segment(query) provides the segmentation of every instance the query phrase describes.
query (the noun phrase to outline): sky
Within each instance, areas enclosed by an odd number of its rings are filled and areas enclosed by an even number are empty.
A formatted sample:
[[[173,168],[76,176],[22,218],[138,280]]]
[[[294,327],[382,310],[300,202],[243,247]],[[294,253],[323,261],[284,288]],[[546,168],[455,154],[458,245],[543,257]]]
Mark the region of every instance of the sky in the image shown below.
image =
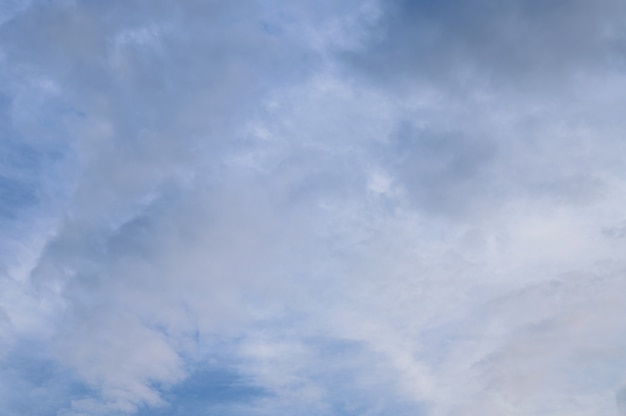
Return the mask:
[[[0,416],[457,416],[626,416],[626,117],[626,4],[620,0],[315,0],[0,0]]]

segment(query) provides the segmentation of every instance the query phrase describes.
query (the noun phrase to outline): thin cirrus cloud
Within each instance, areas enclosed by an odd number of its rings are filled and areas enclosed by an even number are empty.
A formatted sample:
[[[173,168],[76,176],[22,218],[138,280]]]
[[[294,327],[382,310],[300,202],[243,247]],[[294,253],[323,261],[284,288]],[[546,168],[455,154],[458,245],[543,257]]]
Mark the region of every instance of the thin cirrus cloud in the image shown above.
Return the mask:
[[[166,414],[283,415],[500,415],[504,414],[619,415],[626,411],[626,384],[624,245],[623,93],[624,7],[619,1],[463,2],[346,0],[341,2],[220,1],[31,1],[9,1],[0,8],[0,391],[0,415],[24,414],[69,416]]]

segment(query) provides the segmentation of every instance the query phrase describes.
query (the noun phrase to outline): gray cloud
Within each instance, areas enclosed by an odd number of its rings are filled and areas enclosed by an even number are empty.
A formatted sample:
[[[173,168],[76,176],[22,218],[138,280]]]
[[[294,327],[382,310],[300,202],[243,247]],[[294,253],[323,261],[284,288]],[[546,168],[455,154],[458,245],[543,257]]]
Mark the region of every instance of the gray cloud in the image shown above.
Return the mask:
[[[228,414],[261,415],[408,414],[618,414],[624,382],[622,281],[623,269],[623,136],[620,5],[615,2],[462,2],[454,7],[434,2],[249,2],[233,2],[34,2],[4,9],[0,31],[0,136],[0,267],[0,363],[9,375],[0,377],[0,408],[70,416],[179,411],[202,406]],[[221,398],[206,369],[225,369],[234,399]],[[19,390],[36,390],[41,403],[31,406]],[[185,401],[185,395],[205,393],[208,402]]]
[[[358,51],[347,53],[348,61],[373,78],[387,83],[425,81],[432,81],[464,91],[485,84],[507,89],[517,85],[534,86],[540,89],[550,88],[565,81],[572,81],[588,72],[619,70],[623,48],[622,21],[623,4],[612,0],[590,3],[582,1],[568,2],[559,1],[537,2],[507,1],[503,2],[467,1],[454,5],[428,1],[413,2],[401,0],[381,3],[381,17],[372,24],[370,37]]]
[[[484,211],[487,207],[473,206],[479,201],[492,199],[482,194],[492,186],[489,171],[490,162],[496,152],[496,145],[481,138],[475,139],[466,136],[465,132],[455,132],[419,130],[407,123],[401,123],[389,144],[391,160],[388,164],[398,170],[397,177],[408,186],[407,193],[416,200],[416,204],[434,215],[477,210]]]

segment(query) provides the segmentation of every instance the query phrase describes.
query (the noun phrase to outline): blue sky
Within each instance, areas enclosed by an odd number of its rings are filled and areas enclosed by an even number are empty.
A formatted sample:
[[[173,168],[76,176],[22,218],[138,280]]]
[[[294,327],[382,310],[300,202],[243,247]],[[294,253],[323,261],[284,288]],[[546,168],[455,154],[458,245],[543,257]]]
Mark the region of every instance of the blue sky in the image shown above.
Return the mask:
[[[626,6],[617,0],[525,1],[285,0],[57,0],[0,0],[0,416],[230,415],[235,416],[435,416],[468,415],[617,416],[626,414],[626,259],[625,95]]]

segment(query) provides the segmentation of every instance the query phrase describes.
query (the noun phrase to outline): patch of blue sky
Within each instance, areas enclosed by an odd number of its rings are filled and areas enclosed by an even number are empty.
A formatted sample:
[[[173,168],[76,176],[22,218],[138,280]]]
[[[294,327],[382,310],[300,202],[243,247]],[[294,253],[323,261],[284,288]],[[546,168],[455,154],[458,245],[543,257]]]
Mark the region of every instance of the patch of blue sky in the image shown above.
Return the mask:
[[[22,11],[26,9],[31,2],[32,1],[26,0],[4,0],[0,6],[0,25],[8,21],[9,21]]]
[[[33,340],[22,340],[6,355],[0,363],[0,371],[3,375],[3,379],[11,383],[0,384],[0,416],[27,415],[50,416],[57,416],[59,409],[69,409],[73,400],[77,400],[94,394],[93,390],[70,371],[62,366],[52,357],[47,355],[45,345]]]
[[[393,380],[387,380],[376,373],[377,366],[384,365],[384,358],[378,353],[370,349],[366,343],[358,340],[317,337],[305,339],[305,343],[312,352],[318,365],[311,366],[315,369],[310,375],[312,381],[328,392],[327,401],[329,415],[355,416],[360,415],[390,413],[401,416],[421,416],[427,408],[426,404],[393,391]],[[370,391],[379,391],[379,395],[372,395]]]
[[[45,234],[49,232],[59,213],[69,201],[73,187],[72,177],[67,175],[73,163],[64,153],[63,145],[57,148],[49,148],[22,141],[19,136],[13,136],[1,130],[0,163],[0,229],[4,237],[1,243],[0,264],[15,256],[15,251],[18,247],[28,245],[27,241],[33,236],[41,233]]]
[[[245,413],[245,409],[254,406],[255,401],[271,397],[271,393],[263,387],[257,385],[243,375],[232,369],[225,367],[205,367],[199,366],[185,381],[163,392],[163,399],[168,403],[160,408],[146,407],[138,411],[137,416],[184,416],[189,415],[206,416],[218,414],[227,415]]]

